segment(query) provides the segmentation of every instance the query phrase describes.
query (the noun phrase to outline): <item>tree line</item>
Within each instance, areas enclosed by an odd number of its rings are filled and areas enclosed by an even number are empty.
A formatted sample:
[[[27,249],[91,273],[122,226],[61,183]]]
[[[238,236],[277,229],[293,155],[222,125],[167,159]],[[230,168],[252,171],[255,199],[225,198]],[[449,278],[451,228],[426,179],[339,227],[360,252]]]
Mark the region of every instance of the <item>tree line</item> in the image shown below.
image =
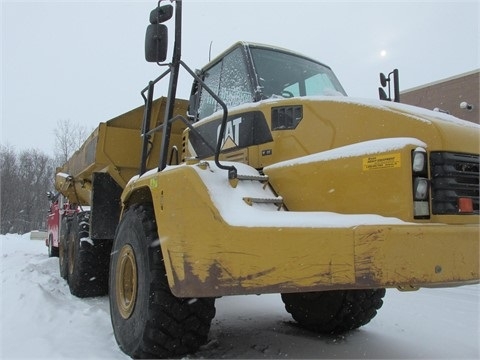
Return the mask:
[[[79,148],[88,135],[84,126],[76,124],[68,120],[59,120],[54,131],[55,143],[54,155],[51,156],[37,149],[31,149],[16,151],[11,145],[0,145],[0,234],[13,233],[23,234],[33,230],[46,230],[49,202],[46,195],[48,191],[54,191],[54,179],[56,167],[63,165],[74,151]]]

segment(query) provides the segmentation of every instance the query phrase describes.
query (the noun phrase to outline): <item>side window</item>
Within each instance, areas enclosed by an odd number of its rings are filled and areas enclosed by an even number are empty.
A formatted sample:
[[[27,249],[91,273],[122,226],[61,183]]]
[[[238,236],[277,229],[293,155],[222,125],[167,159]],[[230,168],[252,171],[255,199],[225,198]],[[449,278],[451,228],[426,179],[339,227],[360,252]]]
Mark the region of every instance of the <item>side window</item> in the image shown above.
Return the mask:
[[[198,115],[199,119],[203,118],[212,114],[216,111],[217,102],[214,100],[209,93],[202,88],[200,96],[200,102],[198,110]],[[208,70],[206,72],[204,75],[204,81],[209,88],[217,94],[219,89],[222,62],[220,62]]]
[[[225,57],[223,61],[224,65],[223,66],[220,85],[220,97],[228,107],[232,107],[246,103],[253,102],[253,97],[247,69],[241,49],[237,48]]]
[[[231,107],[254,101],[252,89],[248,72],[241,49],[237,48],[223,58],[219,63],[208,69],[204,75],[204,81],[225,103],[227,107]],[[221,109],[214,99],[202,88],[200,96],[200,102],[198,110],[199,119],[206,117]]]

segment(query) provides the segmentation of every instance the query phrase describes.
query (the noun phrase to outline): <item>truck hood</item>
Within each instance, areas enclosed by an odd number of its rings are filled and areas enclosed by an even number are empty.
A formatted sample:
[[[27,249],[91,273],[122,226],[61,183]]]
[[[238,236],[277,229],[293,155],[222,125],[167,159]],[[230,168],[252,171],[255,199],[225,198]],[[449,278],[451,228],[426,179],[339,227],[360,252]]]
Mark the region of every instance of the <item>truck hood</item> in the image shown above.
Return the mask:
[[[444,150],[474,153],[479,153],[480,125],[446,114],[405,104],[371,99],[352,98],[339,96],[320,96],[300,98],[305,106],[310,106],[320,121],[324,123],[323,131],[330,126],[332,130],[330,148],[336,147],[358,142],[382,138],[397,137],[413,137],[427,143],[430,150]],[[355,123],[355,129],[350,128]]]
[[[256,167],[264,167],[277,162],[325,151],[349,145],[373,140],[395,138],[413,138],[423,142],[430,151],[446,151],[479,154],[479,125],[442,113],[404,104],[372,99],[363,99],[340,96],[315,96],[313,97],[273,98],[229,108],[229,119],[255,112],[263,112],[263,121],[271,120],[271,109],[278,108],[290,109],[299,106],[303,107],[303,118],[294,129],[272,129],[272,135],[275,139],[272,153],[278,156],[261,158],[261,163],[255,164]],[[197,128],[218,127],[223,113],[219,111],[193,125]],[[216,138],[212,137],[211,144],[214,148]],[[262,121],[256,119],[255,123],[258,127]],[[264,128],[271,127],[271,123],[265,123]]]
[[[334,101],[336,101],[370,107],[403,115],[408,118],[417,122],[420,126],[424,123],[433,126],[437,131],[442,143],[441,146],[446,149],[457,151],[469,151],[475,153],[479,153],[480,125],[443,113],[410,105],[406,104],[371,99],[364,99],[341,97],[336,97]],[[459,139],[464,139],[464,141],[459,141]]]

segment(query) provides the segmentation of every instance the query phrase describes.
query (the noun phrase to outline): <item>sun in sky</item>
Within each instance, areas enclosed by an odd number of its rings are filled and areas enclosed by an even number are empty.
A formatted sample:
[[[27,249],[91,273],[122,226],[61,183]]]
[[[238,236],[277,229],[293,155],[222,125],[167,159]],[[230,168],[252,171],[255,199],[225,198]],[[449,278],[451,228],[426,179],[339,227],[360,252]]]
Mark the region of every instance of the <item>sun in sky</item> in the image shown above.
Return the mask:
[[[387,53],[388,52],[384,49],[383,48],[380,52],[380,57],[382,57],[382,58],[386,57]]]

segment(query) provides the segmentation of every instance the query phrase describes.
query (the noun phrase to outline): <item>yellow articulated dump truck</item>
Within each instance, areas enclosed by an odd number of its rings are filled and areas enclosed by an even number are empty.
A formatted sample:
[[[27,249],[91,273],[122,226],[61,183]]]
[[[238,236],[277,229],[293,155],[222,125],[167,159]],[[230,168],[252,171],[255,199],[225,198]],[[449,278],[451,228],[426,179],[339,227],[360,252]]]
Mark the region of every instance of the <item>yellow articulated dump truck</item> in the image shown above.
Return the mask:
[[[479,126],[448,115],[389,101],[350,99],[329,67],[300,54],[269,46],[239,41],[200,70],[192,71],[181,59],[181,0],[158,6],[152,12],[146,34],[146,60],[164,65],[164,71],[141,92],[146,105],[101,124],[56,175],[56,188],[78,209],[62,219],[59,254],[62,276],[67,279],[72,293],[81,297],[109,294],[112,323],[116,340],[124,352],[134,358],[178,357],[195,351],[206,341],[215,311],[215,298],[228,295],[280,293],[286,309],[301,326],[316,332],[330,334],[345,332],[367,324],[381,307],[386,287],[412,291],[422,287],[447,287],[479,283]],[[194,77],[189,101],[175,98],[180,69]],[[167,28],[164,22],[174,16],[175,30],[172,60],[164,64],[167,54]],[[169,95],[154,100],[155,84],[169,78]]]

